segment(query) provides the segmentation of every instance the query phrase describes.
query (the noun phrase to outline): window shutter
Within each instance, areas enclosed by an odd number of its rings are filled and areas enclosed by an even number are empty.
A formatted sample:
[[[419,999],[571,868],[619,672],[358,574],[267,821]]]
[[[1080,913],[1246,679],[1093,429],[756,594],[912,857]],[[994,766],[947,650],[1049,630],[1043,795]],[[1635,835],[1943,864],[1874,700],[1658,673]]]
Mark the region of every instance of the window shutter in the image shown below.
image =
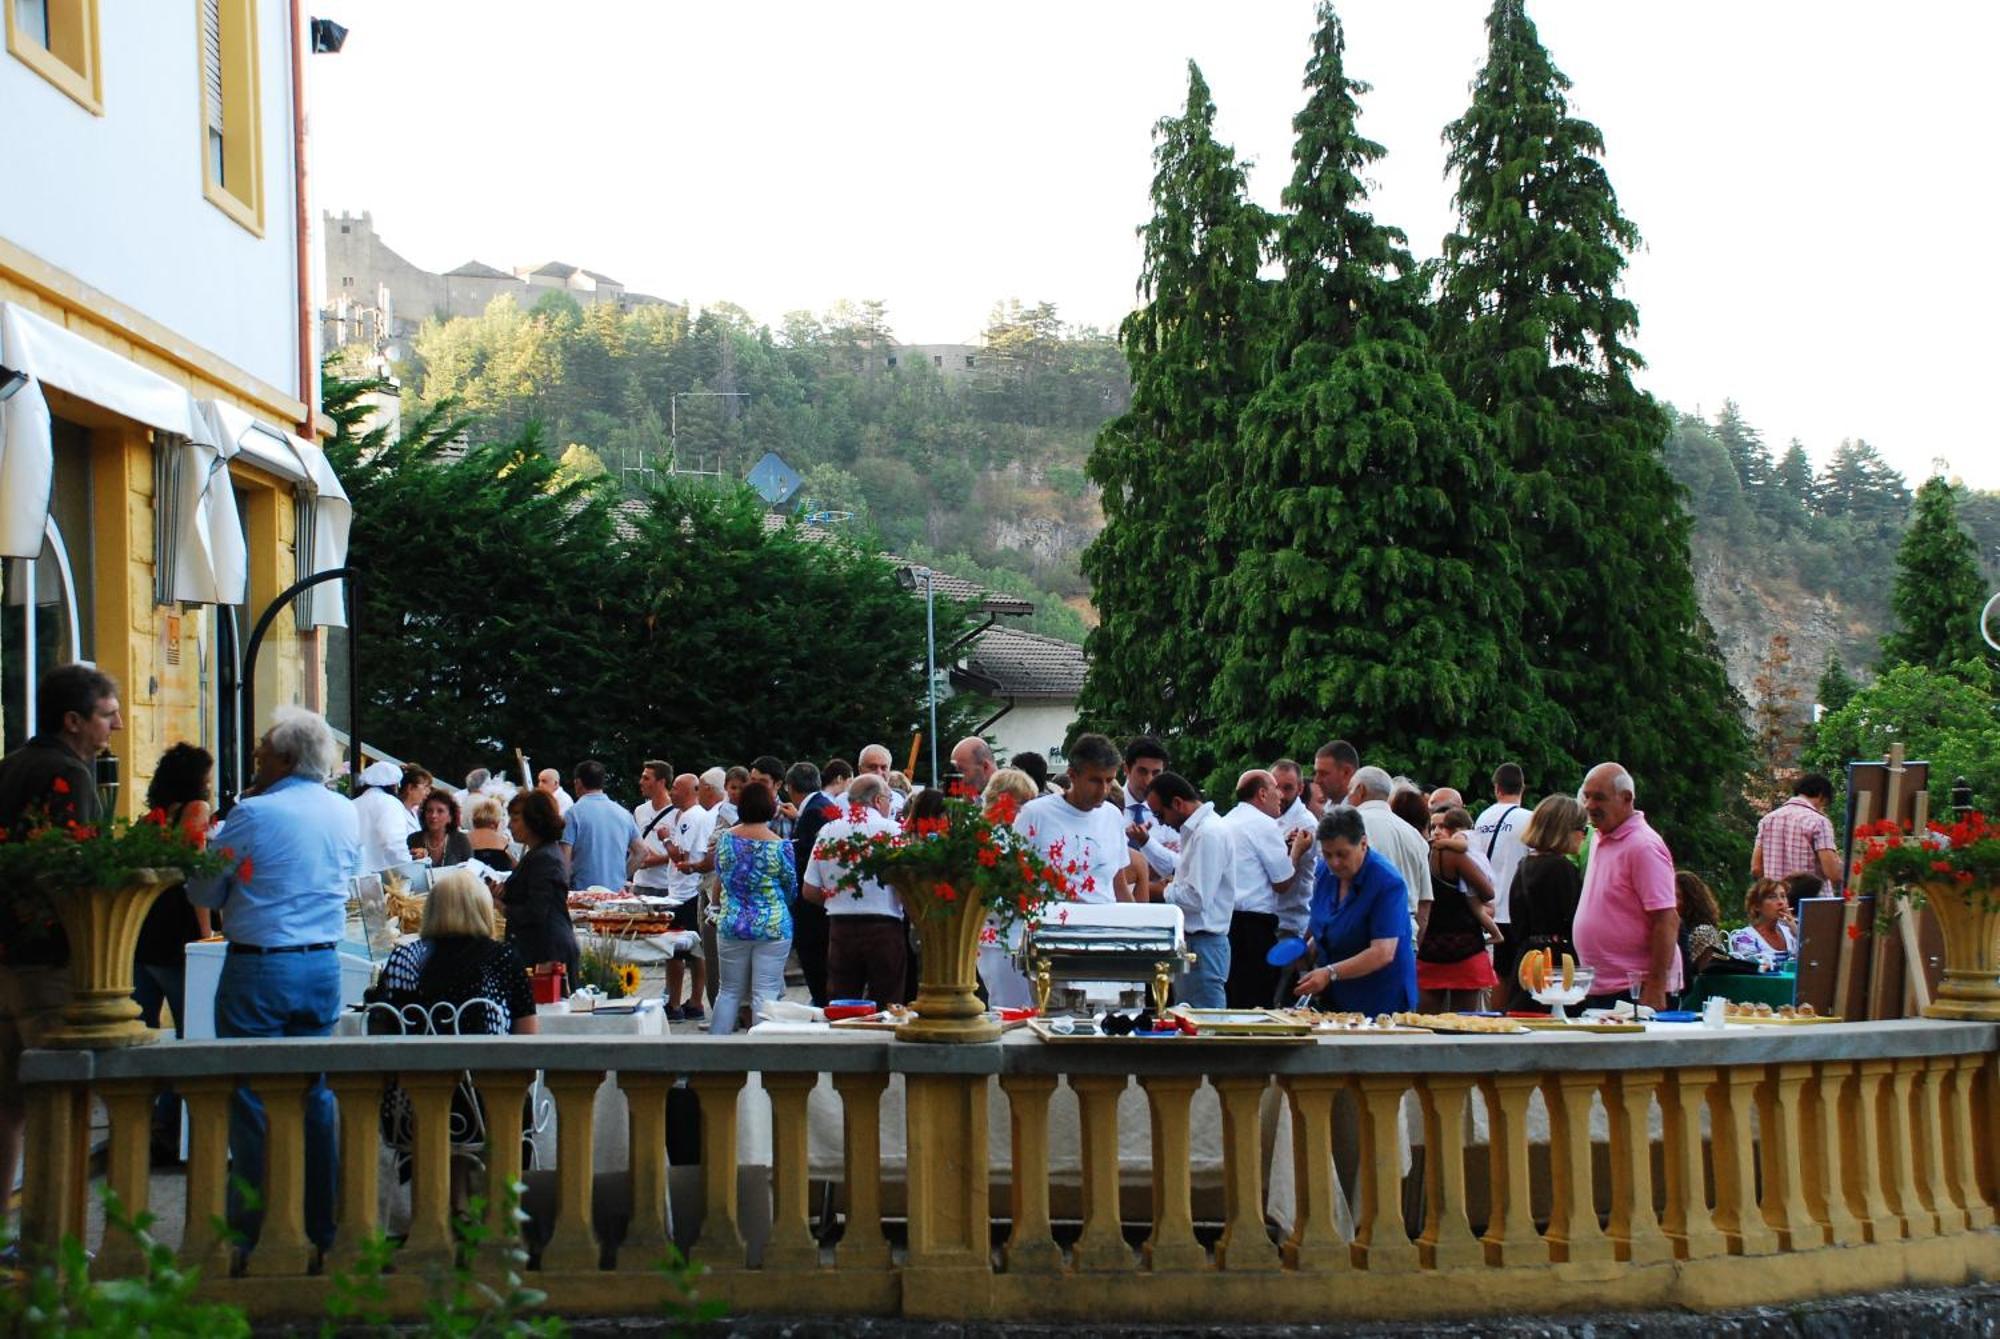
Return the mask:
[[[223,146],[225,133],[223,84],[221,0],[202,0],[203,46],[203,87],[212,169],[218,185],[224,182],[224,159]]]

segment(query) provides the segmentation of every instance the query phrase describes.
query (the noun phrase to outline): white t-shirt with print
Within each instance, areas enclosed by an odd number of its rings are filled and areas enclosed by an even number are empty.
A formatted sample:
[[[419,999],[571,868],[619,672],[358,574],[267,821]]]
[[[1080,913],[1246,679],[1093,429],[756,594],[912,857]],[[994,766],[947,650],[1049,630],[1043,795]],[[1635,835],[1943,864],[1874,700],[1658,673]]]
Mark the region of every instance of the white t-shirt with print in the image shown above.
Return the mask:
[[[1495,924],[1510,923],[1510,892],[1515,872],[1526,851],[1522,836],[1532,817],[1532,810],[1517,802],[1496,802],[1480,813],[1468,838],[1469,848],[1486,857],[1492,874],[1495,897],[1491,907]]]
[[[1123,812],[1114,804],[1106,802],[1089,811],[1077,810],[1064,795],[1047,795],[1028,802],[1017,814],[1014,826],[1046,860],[1065,874],[1073,900],[1081,902],[1107,903],[1116,901],[1115,876],[1130,865]]]
[[[655,806],[651,801],[643,801],[632,809],[635,822],[642,835],[642,847],[649,855],[665,855],[667,838],[672,830],[673,816],[670,805]],[[672,887],[671,877],[674,872],[670,864],[664,863],[637,869],[629,879],[633,887],[647,889],[654,895],[668,896]]]
[[[660,828],[671,828],[671,840],[689,859],[699,860],[708,847],[715,820],[714,813],[696,803],[663,819]],[[668,865],[667,896],[677,902],[683,902],[696,896],[700,890],[702,875]]]
[[[840,882],[846,872],[845,866],[827,857],[831,845],[844,839],[896,834],[900,830],[895,821],[871,807],[861,807],[859,820],[854,806],[843,806],[840,816],[826,823],[817,835],[803,883],[821,889],[825,894],[824,906],[828,916],[865,915],[900,917],[904,914],[897,893],[874,880],[863,880],[858,898],[852,890],[841,889]]]

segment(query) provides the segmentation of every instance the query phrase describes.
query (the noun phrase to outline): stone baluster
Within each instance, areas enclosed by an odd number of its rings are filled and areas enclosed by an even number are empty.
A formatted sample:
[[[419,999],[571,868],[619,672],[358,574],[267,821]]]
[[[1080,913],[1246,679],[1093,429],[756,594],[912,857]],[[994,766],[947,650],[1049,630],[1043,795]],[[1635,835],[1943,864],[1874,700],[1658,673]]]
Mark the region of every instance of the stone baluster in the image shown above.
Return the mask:
[[[690,1086],[698,1097],[701,1121],[701,1168],[705,1207],[699,1237],[692,1253],[694,1259],[714,1272],[741,1270],[745,1264],[745,1244],[740,1231],[737,1177],[738,1135],[738,1099],[746,1078],[742,1072],[698,1073],[690,1079]]]
[[[537,1076],[531,1071],[496,1071],[479,1073],[476,1083],[484,1104],[487,1141],[484,1156],[486,1169],[485,1212],[486,1240],[482,1265],[497,1268],[513,1266],[511,1256],[521,1248],[522,1232],[519,1211],[519,1188],[523,1183],[524,1103]]]
[[[1338,1232],[1332,1148],[1332,1120],[1335,1095],[1346,1081],[1338,1075],[1287,1075],[1279,1081],[1291,1104],[1297,1218],[1281,1250],[1284,1265],[1301,1273],[1345,1272],[1353,1267],[1351,1248]]]
[[[1574,1264],[1614,1260],[1613,1245],[1599,1223],[1594,1189],[1590,1127],[1592,1099],[1604,1078],[1598,1073],[1564,1071],[1551,1075],[1542,1087],[1550,1118],[1551,1209],[1547,1238],[1552,1262]]]
[[[1766,1079],[1758,1090],[1762,1184],[1761,1213],[1766,1224],[1774,1231],[1780,1251],[1798,1251],[1822,1245],[1825,1234],[1810,1207],[1805,1192],[1805,1167],[1822,1154],[1803,1117],[1803,1090],[1813,1074],[1811,1064],[1787,1064],[1769,1066]]]
[[[1072,1267],[1078,1272],[1125,1271],[1134,1263],[1122,1231],[1118,1153],[1118,1102],[1129,1081],[1126,1075],[1074,1074],[1067,1081],[1076,1094],[1079,1112],[1083,1215],[1081,1231],[1072,1253]]]
[[[836,1250],[836,1265],[845,1270],[887,1270],[891,1263],[890,1249],[882,1230],[882,1203],[880,1143],[880,1108],[888,1077],[878,1073],[837,1074],[832,1081],[842,1100],[846,1207],[845,1228]]]
[[[1969,1054],[1958,1056],[1952,1066],[1948,1091],[1946,1120],[1950,1152],[1949,1167],[1955,1198],[1966,1209],[1968,1230],[1978,1231],[1995,1226],[1994,1206],[1984,1193],[1978,1170],[1977,1123],[1981,1118],[1976,1088],[1984,1056]]]
[[[1824,1244],[1844,1246],[1862,1244],[1866,1234],[1850,1203],[1846,1167],[1855,1157],[1851,1131],[1842,1119],[1843,1091],[1851,1081],[1850,1067],[1844,1062],[1821,1062],[1814,1067],[1815,1077],[1805,1093],[1807,1103],[1803,1189],[1814,1220],[1819,1225]]]
[[[189,1149],[186,1178],[186,1214],[180,1259],[185,1268],[200,1269],[211,1278],[227,1278],[234,1248],[218,1226],[227,1217],[229,1168],[228,1135],[230,1106],[237,1082],[231,1077],[202,1077],[183,1080],[176,1084],[187,1106]],[[379,1130],[379,1103],[366,1107],[371,1130]],[[371,1205],[375,1167],[370,1163]],[[382,1078],[372,1076],[378,1096]]]
[[[1718,1071],[1709,1089],[1711,1118],[1711,1155],[1716,1203],[1713,1219],[1732,1255],[1764,1255],[1777,1250],[1777,1238],[1761,1215],[1757,1191],[1756,1146],[1751,1127],[1756,1087],[1764,1080],[1761,1066],[1729,1066]]]
[[[984,1075],[910,1074],[906,1079],[909,1250],[903,1276],[905,1314],[929,1318],[963,1313],[968,1278],[990,1279],[991,1261],[987,1146],[988,1080]],[[1112,1191],[1116,1192],[1114,1163]]]
[[[812,1230],[810,1214],[807,1105],[818,1079],[815,1073],[766,1073],[761,1080],[770,1098],[772,1113],[773,1222],[762,1260],[763,1269],[791,1271],[815,1269],[819,1263],[819,1246]]]
[[[1211,1078],[1220,1100],[1223,1126],[1224,1226],[1215,1251],[1216,1268],[1236,1272],[1276,1270],[1281,1267],[1278,1253],[1271,1247],[1264,1216],[1260,1115],[1261,1100],[1270,1083],[1267,1076],[1228,1075]]]
[[[1606,1109],[1609,1136],[1610,1214],[1607,1230],[1616,1260],[1641,1266],[1671,1260],[1674,1247],[1660,1227],[1654,1204],[1652,1150],[1649,1122],[1653,1094],[1659,1089],[1662,1075],[1657,1069],[1606,1074],[1600,1090]]]
[[[1209,1268],[1208,1252],[1195,1240],[1192,1213],[1192,1152],[1190,1104],[1202,1081],[1196,1076],[1143,1076],[1140,1081],[1149,1102],[1152,1160],[1153,1224],[1142,1255],[1146,1267],[1156,1272],[1197,1270]]]
[[[1701,1116],[1707,1091],[1717,1071],[1700,1067],[1668,1071],[1662,1094],[1664,1121],[1667,1193],[1663,1227],[1679,1260],[1699,1259],[1723,1253],[1727,1248],[1708,1205],[1704,1173],[1707,1162],[1701,1129]]]
[[[602,1070],[582,1071],[547,1071],[544,1082],[555,1101],[558,1126],[557,1178],[558,1203],[554,1226],[540,1258],[543,1271],[594,1271],[600,1266],[600,1249],[593,1224],[595,1147],[593,1118],[596,1095],[606,1076]]]
[[[380,1173],[380,1109],[385,1077],[378,1072],[331,1074],[327,1078],[338,1105],[337,1141],[340,1159],[336,1241],[326,1260],[328,1270],[353,1271],[369,1242],[380,1233],[378,1180]]]
[[[455,1256],[450,1194],[452,1105],[459,1075],[451,1071],[402,1072],[398,1081],[412,1108],[410,1197],[411,1215],[408,1236],[396,1257],[402,1271],[418,1273],[451,1268]]]
[[[627,1100],[631,1207],[630,1221],[619,1249],[619,1258],[647,1268],[665,1255],[669,1241],[667,1213],[666,1105],[675,1078],[671,1074],[619,1072],[617,1081]]]
[[[1924,1202],[1923,1194],[1918,1184],[1915,1143],[1914,1098],[1916,1071],[1910,1060],[1884,1061],[1888,1072],[1881,1088],[1882,1136],[1885,1161],[1884,1179],[1889,1201],[1900,1222],[1902,1233],[1910,1239],[1930,1238],[1937,1234],[1936,1218]]]
[[[1465,1173],[1465,1134],[1473,1079],[1459,1074],[1435,1074],[1424,1077],[1420,1085],[1424,1119],[1424,1165],[1426,1221],[1417,1242],[1420,1264],[1428,1269],[1484,1268],[1485,1250],[1472,1234],[1467,1209],[1467,1185]]]
[[[1398,1075],[1365,1075],[1354,1081],[1361,1115],[1361,1156],[1359,1170],[1361,1197],[1353,1247],[1356,1264],[1372,1273],[1414,1272],[1419,1266],[1418,1251],[1408,1232],[1403,1209],[1402,1140],[1399,1116],[1403,1096],[1410,1086],[1409,1078]]]
[[[1012,1162],[1010,1194],[1012,1230],[1005,1248],[1006,1269],[1011,1273],[1060,1273],[1064,1267],[1062,1254],[1052,1237],[1049,1191],[1049,1106],[1057,1082],[1053,1075],[1019,1074],[1002,1076],[1000,1083],[1010,1103],[1011,1154]]]
[[[1926,1200],[1941,1234],[1957,1234],[1967,1230],[1969,1219],[1966,1203],[1958,1197],[1947,1163],[1950,1141],[1946,1087],[1956,1067],[1955,1057],[1928,1057],[1918,1061],[1915,1121],[1917,1138],[1916,1153]]]
[[[1533,1074],[1496,1073],[1480,1080],[1488,1115],[1490,1200],[1487,1229],[1481,1239],[1488,1266],[1503,1267],[1547,1263],[1547,1247],[1536,1232],[1530,1187],[1527,1115],[1531,1097],[1539,1079]]]
[[[1904,1228],[1890,1203],[1884,1183],[1885,1150],[1882,1119],[1884,1081],[1893,1068],[1893,1061],[1873,1059],[1860,1062],[1843,1099],[1843,1116],[1853,1141],[1845,1169],[1849,1182],[1849,1198],[1859,1215],[1867,1242],[1880,1243],[1900,1239]]]
[[[305,1107],[307,1078],[295,1074],[269,1076],[259,1090],[267,1124],[263,1194],[264,1216],[257,1244],[251,1249],[245,1271],[252,1277],[301,1276],[309,1270],[315,1249],[305,1234],[304,1218],[305,1134]]]
[[[108,1190],[118,1198],[126,1218],[135,1221],[148,1212],[150,1185],[150,1135],[155,1086],[149,1079],[106,1082],[97,1091],[105,1106],[109,1124],[106,1152],[106,1179]],[[143,1272],[143,1255],[133,1234],[112,1227],[108,1221],[95,1266],[101,1277],[116,1277]]]

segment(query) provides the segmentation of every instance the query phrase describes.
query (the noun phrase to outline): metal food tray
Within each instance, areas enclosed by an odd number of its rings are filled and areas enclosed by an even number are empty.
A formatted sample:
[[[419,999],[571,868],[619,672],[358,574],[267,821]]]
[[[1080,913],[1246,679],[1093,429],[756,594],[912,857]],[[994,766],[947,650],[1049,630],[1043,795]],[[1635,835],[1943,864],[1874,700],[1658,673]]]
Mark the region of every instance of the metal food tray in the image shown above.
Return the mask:
[[[1267,1009],[1204,1009],[1185,1006],[1175,1006],[1167,1012],[1188,1019],[1196,1025],[1200,1035],[1284,1036],[1310,1034],[1313,1024]]]

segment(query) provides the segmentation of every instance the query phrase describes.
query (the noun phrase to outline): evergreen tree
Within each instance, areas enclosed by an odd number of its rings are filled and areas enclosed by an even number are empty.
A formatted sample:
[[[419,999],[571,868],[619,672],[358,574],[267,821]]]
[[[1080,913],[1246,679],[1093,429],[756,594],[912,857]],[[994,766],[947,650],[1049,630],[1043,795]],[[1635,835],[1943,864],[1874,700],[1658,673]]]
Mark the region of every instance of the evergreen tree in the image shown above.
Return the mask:
[[[1759,431],[1743,418],[1739,407],[1733,399],[1725,399],[1721,412],[1716,416],[1715,429],[1727,452],[1745,491],[1754,497],[1772,484],[1775,468],[1770,453]]]
[[[1989,658],[1976,623],[1988,595],[1978,569],[1976,545],[1959,522],[1955,492],[1942,477],[1933,477],[1918,491],[1913,516],[1898,551],[1892,604],[1896,627],[1883,641],[1883,668],[1907,663],[1947,671],[1960,662],[1986,664]]]
[[[1774,478],[1778,486],[1802,507],[1809,510],[1814,506],[1816,498],[1814,477],[1809,459],[1801,443],[1794,437],[1777,464]]]
[[[1828,716],[1842,709],[1859,692],[1859,685],[1849,673],[1837,653],[1830,655],[1816,687],[1816,702]]]
[[[1344,72],[1344,31],[1330,4],[1322,3],[1305,85],[1279,246],[1284,265],[1279,355],[1244,418],[1241,471],[1229,497],[1212,498],[1216,530],[1241,546],[1218,586],[1214,623],[1229,630],[1228,654],[1216,686],[1220,780],[1233,780],[1232,766],[1348,736],[1371,760],[1433,780],[1465,783],[1504,757],[1539,765],[1547,756],[1546,700],[1518,655],[1521,595],[1506,514],[1494,500],[1499,470],[1473,416],[1458,403],[1432,359],[1423,330],[1421,284],[1400,233],[1371,216],[1361,174],[1384,152],[1356,129],[1357,97],[1366,90]]]
[[[1568,79],[1554,66],[1520,0],[1497,0],[1488,16],[1489,49],[1466,113],[1445,131],[1460,224],[1446,242],[1436,325],[1442,360],[1456,390],[1486,420],[1502,461],[1527,598],[1521,633],[1541,691],[1568,712],[1561,768],[1539,779],[1549,788],[1570,788],[1585,766],[1611,757],[1638,777],[1649,816],[1691,860],[1713,852],[1716,815],[1748,764],[1748,736],[1694,590],[1688,547],[1690,523],[1662,453],[1670,422],[1658,404],[1633,384],[1637,311],[1618,288],[1638,230],[1621,212],[1601,161],[1602,134],[1568,111]],[[1737,487],[1723,466],[1722,492]]]
[[[1102,429],[1089,460],[1089,476],[1101,486],[1105,527],[1082,556],[1102,622],[1089,638],[1091,661],[1079,710],[1086,726],[1120,733],[1152,731],[1173,741],[1177,765],[1200,774],[1212,759],[1213,729],[1207,696],[1220,663],[1221,641],[1205,618],[1205,605],[1224,562],[1224,549],[1209,542],[1204,511],[1209,488],[1233,461],[1238,417],[1256,385],[1267,336],[1268,287],[1256,277],[1268,245],[1272,220],[1246,198],[1245,165],[1213,138],[1214,106],[1199,69],[1190,61],[1186,110],[1158,123],[1152,220],[1142,228],[1144,259],[1138,288],[1144,304],[1124,321],[1120,334],[1134,385],[1130,408]]]
[[[1911,498],[1905,479],[1869,443],[1859,439],[1844,439],[1837,447],[1820,478],[1816,492],[1819,508],[1826,516],[1846,518],[1864,530],[1883,537],[1895,534],[1905,521]]]

